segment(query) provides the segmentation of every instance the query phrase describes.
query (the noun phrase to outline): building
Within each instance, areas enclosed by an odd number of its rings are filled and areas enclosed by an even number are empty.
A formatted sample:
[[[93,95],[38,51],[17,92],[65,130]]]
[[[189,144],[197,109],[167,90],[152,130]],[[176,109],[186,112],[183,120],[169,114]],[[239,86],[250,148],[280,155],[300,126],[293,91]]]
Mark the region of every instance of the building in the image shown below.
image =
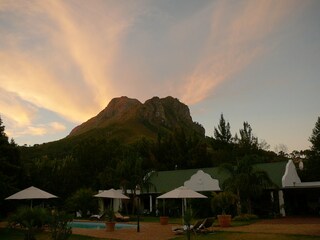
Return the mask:
[[[254,169],[265,171],[275,185],[273,188],[267,189],[263,196],[263,203],[273,207],[273,211],[282,216],[291,215],[319,215],[320,207],[320,182],[301,182],[293,162],[290,160],[286,162],[262,163],[254,165]],[[185,186],[199,192],[203,192],[222,191],[223,182],[228,178],[228,175],[217,167],[213,168],[191,169],[182,170],[164,171],[154,172],[148,175],[152,188],[146,189],[141,193],[142,205],[146,212],[155,212],[158,208],[159,203],[156,197],[164,193],[181,186]],[[263,214],[263,207],[260,207],[261,214]]]

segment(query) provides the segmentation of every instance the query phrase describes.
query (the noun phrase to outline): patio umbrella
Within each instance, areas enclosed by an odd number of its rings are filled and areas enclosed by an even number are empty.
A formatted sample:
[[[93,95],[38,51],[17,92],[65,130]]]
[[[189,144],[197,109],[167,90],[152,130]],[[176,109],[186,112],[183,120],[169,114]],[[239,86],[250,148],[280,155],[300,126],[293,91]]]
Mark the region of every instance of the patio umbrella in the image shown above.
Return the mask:
[[[93,196],[96,197],[104,198],[117,199],[130,199],[130,198],[118,191],[112,188],[111,189],[102,191],[99,193]],[[113,205],[113,199],[112,201],[112,207]]]
[[[161,199],[176,199],[181,198],[182,200],[182,215],[184,215],[184,200],[185,202],[187,198],[207,198],[207,196],[205,196],[193,190],[183,186],[181,186],[158,197],[156,198]]]
[[[93,196],[96,197],[106,198],[117,199],[129,199],[129,197],[127,197],[127,196],[112,188],[113,189],[105,190]]]
[[[32,200],[35,199],[45,199],[56,198],[58,197],[47,192],[33,186],[29,187],[16,193],[6,198],[5,200],[15,200],[30,199],[31,201],[31,209],[32,207]]]
[[[156,197],[160,199],[169,198],[185,198],[183,199],[190,198],[207,198],[207,196],[205,196],[195,191],[183,186],[181,186],[158,197]]]

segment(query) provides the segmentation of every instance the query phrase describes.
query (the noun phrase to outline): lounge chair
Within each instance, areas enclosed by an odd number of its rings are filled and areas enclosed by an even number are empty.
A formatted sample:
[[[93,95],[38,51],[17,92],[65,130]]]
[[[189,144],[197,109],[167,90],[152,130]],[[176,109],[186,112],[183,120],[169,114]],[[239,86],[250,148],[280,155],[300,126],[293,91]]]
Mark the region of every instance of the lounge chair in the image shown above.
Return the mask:
[[[184,226],[173,227],[172,230],[175,234],[182,234],[187,231],[187,225],[182,225]],[[190,230],[192,231],[196,231],[202,224],[203,226],[203,224],[205,220],[201,219],[203,220],[197,220],[194,225],[190,225]]]
[[[115,219],[118,221],[129,221],[130,219],[130,217],[128,216],[124,216],[119,213],[120,212],[115,212]]]
[[[89,219],[92,220],[102,220],[104,218],[105,214],[106,213],[101,213],[103,214],[95,214],[90,216]]]
[[[213,225],[215,218],[213,217],[209,217],[211,218],[206,218],[203,222],[197,229],[192,229],[196,232],[194,233],[203,232],[209,232],[209,231],[213,232]]]

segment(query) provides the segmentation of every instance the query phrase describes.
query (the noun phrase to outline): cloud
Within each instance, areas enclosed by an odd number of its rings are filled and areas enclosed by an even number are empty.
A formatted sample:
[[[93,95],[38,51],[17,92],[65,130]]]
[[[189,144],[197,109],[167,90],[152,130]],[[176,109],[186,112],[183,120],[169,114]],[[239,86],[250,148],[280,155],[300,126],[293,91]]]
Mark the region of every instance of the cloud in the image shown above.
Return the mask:
[[[0,27],[0,32],[3,37],[0,43],[4,47],[0,47],[0,80],[5,91],[14,93],[24,100],[40,108],[48,109],[55,112],[69,120],[79,123],[91,117],[103,108],[118,90],[113,89],[112,78],[113,62],[117,57],[117,52],[121,45],[121,40],[133,18],[126,14],[127,8],[111,2],[97,1],[89,3],[85,1],[68,2],[62,1],[37,1],[29,2],[21,1],[13,3],[5,2],[0,7],[0,11],[7,14],[4,23]],[[11,29],[7,25],[12,25]]]
[[[116,57],[122,35],[125,33],[125,29],[130,25],[130,19],[124,18],[125,13],[116,8],[111,5],[110,8],[101,10],[98,5],[94,3],[80,2],[72,6],[65,4],[66,2],[50,1],[50,4],[44,4],[46,11],[60,30],[52,34],[54,39],[68,54],[76,66],[83,80],[92,93],[93,100],[98,103],[99,107],[105,106],[106,99],[110,99],[115,90],[112,87],[112,79],[110,79],[110,72],[112,72],[113,62]]]
[[[203,53],[198,62],[189,74],[185,76],[185,81],[180,87],[181,91],[180,94],[183,101],[188,104],[194,104],[206,98],[211,95],[217,86],[227,80],[231,79],[234,75],[248,67],[254,61],[262,57],[273,47],[265,43],[266,38],[271,36],[275,32],[279,30],[289,13],[294,14],[297,2],[289,1],[248,1],[234,2],[220,1],[212,4],[211,9],[210,34],[203,48],[202,53]]]
[[[43,1],[39,0],[24,1],[20,0],[13,1],[3,0],[0,3],[0,101],[1,115],[5,116],[11,132],[18,134],[42,135],[63,131],[65,125],[70,123],[77,124],[87,120],[101,111],[113,97],[125,95],[146,99],[155,95],[160,96],[174,95],[187,104],[194,104],[212,95],[218,86],[228,80],[232,80],[237,74],[247,68],[251,63],[264,57],[273,46],[265,41],[281,30],[281,26],[307,3],[299,1],[254,0],[246,1],[179,1],[175,3],[158,1],[117,1],[97,0],[93,1],[79,0],[58,1],[54,0]],[[53,113],[54,119],[48,117],[42,111]]]
[[[19,138],[22,136],[39,136],[52,135],[56,134],[60,132],[64,132],[66,129],[65,125],[61,123],[57,122],[50,122],[46,124],[35,124],[27,125],[23,126],[15,125],[11,123],[9,128],[6,128],[6,132],[8,136],[15,136],[15,138]]]
[[[12,120],[19,126],[24,126],[30,124],[34,118],[37,113],[37,111],[36,107],[29,103],[22,100],[17,94],[10,92],[5,91],[3,88],[0,88],[0,106],[1,112],[0,114]]]
[[[50,123],[49,124],[49,125],[53,131],[62,131],[66,130],[66,127],[62,124],[58,122],[52,122]]]

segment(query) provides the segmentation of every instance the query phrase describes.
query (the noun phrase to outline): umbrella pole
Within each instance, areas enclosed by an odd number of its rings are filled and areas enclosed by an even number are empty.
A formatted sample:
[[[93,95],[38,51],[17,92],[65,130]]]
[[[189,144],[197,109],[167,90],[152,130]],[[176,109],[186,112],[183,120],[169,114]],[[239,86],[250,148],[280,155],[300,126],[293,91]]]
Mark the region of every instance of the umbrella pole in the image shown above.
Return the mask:
[[[182,218],[184,218],[184,199],[182,199]]]
[[[163,199],[163,216],[167,215],[166,214],[165,205],[165,199]]]

